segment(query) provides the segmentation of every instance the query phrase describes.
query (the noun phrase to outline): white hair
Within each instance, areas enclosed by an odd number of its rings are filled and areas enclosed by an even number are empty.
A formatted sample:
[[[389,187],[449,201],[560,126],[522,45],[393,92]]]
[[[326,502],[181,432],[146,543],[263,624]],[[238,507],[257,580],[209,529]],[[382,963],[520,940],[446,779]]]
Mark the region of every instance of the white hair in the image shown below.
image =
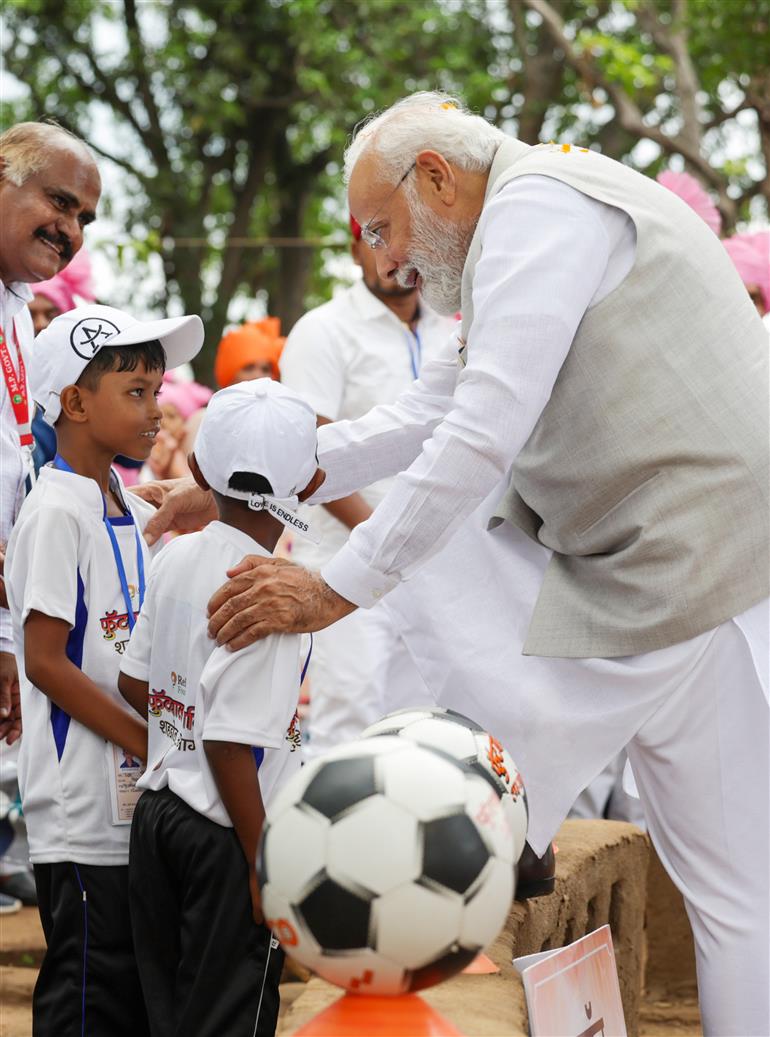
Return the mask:
[[[491,165],[497,148],[506,135],[480,116],[472,114],[459,99],[438,91],[421,91],[408,96],[358,126],[344,157],[344,180],[349,182],[353,169],[364,151],[371,149],[379,158],[384,180],[393,181],[403,174],[419,152],[428,149],[437,151],[448,161],[467,171],[484,173]]]
[[[0,176],[20,188],[30,176],[40,171],[50,158],[50,150],[53,145],[82,149],[93,162],[93,157],[86,144],[79,138],[62,127],[52,123],[36,122],[22,122],[11,127],[0,135],[0,159],[2,163],[0,170]]]

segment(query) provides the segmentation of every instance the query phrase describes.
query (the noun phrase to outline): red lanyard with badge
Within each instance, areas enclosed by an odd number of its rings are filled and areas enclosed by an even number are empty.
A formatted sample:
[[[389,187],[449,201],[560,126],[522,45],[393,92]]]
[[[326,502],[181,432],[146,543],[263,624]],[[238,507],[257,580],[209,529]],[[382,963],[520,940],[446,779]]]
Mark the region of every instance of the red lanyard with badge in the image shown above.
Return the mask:
[[[14,365],[4,329],[0,328],[0,362],[18,431],[20,444],[23,448],[31,448],[33,444],[29,408],[25,367],[14,322],[12,326],[18,364],[18,374]]]

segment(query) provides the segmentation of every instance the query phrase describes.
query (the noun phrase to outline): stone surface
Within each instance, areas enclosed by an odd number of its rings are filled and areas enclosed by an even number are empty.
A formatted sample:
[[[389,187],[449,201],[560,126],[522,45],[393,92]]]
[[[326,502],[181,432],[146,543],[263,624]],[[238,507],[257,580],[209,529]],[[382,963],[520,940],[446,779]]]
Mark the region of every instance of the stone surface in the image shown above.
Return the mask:
[[[0,1037],[32,1037],[32,1025],[31,1008],[32,992],[37,975],[37,969],[1,965],[0,970]]]
[[[651,850],[647,884],[647,900],[645,926],[647,945],[647,958],[645,972],[645,989],[649,999],[666,1001],[675,998],[690,999],[697,998],[697,988],[693,939],[682,897],[663,868],[656,853]]]

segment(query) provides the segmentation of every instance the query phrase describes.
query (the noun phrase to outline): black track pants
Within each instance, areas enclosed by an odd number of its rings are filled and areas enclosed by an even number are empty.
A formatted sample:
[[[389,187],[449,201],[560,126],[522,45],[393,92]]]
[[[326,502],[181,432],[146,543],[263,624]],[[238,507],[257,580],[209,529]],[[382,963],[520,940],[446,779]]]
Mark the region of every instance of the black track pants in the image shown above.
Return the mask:
[[[128,904],[128,867],[87,865],[70,862],[34,865],[40,916],[47,944],[47,949],[33,993],[33,1037],[148,1037],[149,1031],[134,954]]]
[[[271,947],[270,930],[253,922],[246,861],[235,833],[198,814],[167,788],[158,792],[145,791],[138,802],[132,825],[129,869],[132,925],[141,980],[153,1037],[254,1037],[273,1037],[279,1006],[279,984],[284,954],[277,945]]]

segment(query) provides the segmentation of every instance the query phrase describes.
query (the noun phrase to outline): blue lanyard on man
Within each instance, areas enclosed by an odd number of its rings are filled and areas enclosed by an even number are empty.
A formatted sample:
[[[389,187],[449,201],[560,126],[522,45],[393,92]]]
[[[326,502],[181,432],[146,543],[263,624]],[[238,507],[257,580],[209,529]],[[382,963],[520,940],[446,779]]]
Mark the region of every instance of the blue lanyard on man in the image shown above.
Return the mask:
[[[416,325],[414,331],[407,325],[405,325],[405,335],[413,379],[416,380],[419,376],[421,364],[421,355],[422,351],[420,335]]]
[[[123,560],[115,532],[107,514],[106,498],[103,498],[103,521],[109,537],[112,548],[121,589],[126,608],[129,631],[133,630],[136,621]],[[145,583],[144,560],[140,535],[135,522],[132,517],[136,543],[137,555],[138,593],[138,609],[141,610],[145,594]],[[69,473],[76,474],[70,465],[57,453],[53,461],[53,466],[58,469]]]

